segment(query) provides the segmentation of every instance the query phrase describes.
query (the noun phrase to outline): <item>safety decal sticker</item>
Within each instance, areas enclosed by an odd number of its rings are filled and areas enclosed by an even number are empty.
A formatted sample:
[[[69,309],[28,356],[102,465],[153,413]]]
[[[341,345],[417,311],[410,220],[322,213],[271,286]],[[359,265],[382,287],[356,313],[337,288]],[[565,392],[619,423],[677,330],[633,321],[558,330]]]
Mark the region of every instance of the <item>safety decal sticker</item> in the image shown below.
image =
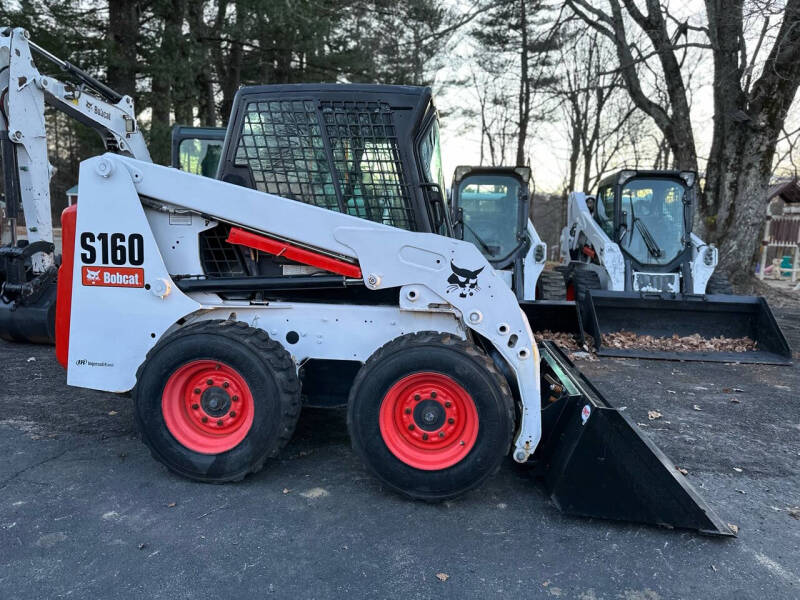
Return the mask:
[[[585,424],[590,416],[591,412],[591,408],[588,404],[583,407],[581,411],[581,415],[582,425],[586,425]]]
[[[124,287],[139,288],[144,287],[144,269],[140,268],[118,267],[104,267],[100,266],[96,267],[82,266],[82,284],[86,286],[109,287]]]

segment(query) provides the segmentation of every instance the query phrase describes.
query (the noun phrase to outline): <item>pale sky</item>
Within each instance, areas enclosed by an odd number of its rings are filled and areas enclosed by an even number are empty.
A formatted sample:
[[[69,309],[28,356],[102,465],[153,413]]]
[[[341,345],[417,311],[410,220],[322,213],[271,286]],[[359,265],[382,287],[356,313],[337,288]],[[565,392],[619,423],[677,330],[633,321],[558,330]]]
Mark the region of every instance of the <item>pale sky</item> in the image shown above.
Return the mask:
[[[537,191],[548,192],[559,192],[566,178],[569,152],[566,123],[558,119],[551,122],[534,124],[529,133],[530,141],[528,150]],[[690,87],[691,91],[692,123],[701,164],[708,151],[713,122],[712,75],[710,60],[701,50],[691,50],[684,65],[686,71],[693,71]],[[442,142],[443,162],[448,183],[456,166],[463,164],[478,164],[480,155],[480,127],[477,122],[474,126],[452,117],[442,117]],[[438,73],[437,81],[453,76],[468,77],[470,61],[474,62],[468,40],[455,40],[447,62],[449,66]],[[477,111],[478,103],[474,91],[468,87],[451,87],[441,94],[437,94],[437,106],[441,112],[449,112],[454,106],[474,106]],[[670,10],[681,18],[689,18],[690,22],[698,25],[705,21],[705,11],[702,0],[674,0],[669,2]],[[745,36],[749,38],[751,49],[760,29],[760,22],[748,23]],[[790,121],[797,120],[797,110],[792,110],[793,117]],[[653,124],[648,120],[655,134],[659,135]],[[468,6],[461,3],[462,10],[469,10]],[[771,45],[765,42],[762,52]],[[460,0],[452,0],[456,6]],[[623,163],[627,157],[620,157]]]

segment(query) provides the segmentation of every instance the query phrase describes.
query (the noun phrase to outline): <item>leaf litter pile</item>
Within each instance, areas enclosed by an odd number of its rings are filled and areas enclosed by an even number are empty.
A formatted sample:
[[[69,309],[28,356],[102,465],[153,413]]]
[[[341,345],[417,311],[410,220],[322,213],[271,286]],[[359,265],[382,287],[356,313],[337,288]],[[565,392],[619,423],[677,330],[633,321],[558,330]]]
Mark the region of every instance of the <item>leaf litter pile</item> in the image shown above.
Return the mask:
[[[685,352],[748,352],[756,349],[756,343],[748,337],[736,338],[718,337],[710,338],[704,338],[697,334],[686,336],[679,336],[675,334],[670,337],[659,337],[647,335],[638,335],[632,332],[621,331],[603,335],[603,344],[613,348],[633,348],[658,351]]]
[[[747,337],[739,338],[728,338],[724,337],[704,338],[697,334],[686,336],[659,337],[648,335],[641,335],[628,331],[621,331],[603,335],[603,343],[608,347],[622,349],[626,348],[656,351],[683,352],[746,352],[756,350],[756,342]],[[592,353],[594,349],[594,343],[591,336],[586,335],[587,343],[581,345],[574,334],[546,330],[536,332],[536,336],[543,340],[551,340],[570,353],[578,352],[577,358],[589,358],[580,353]]]

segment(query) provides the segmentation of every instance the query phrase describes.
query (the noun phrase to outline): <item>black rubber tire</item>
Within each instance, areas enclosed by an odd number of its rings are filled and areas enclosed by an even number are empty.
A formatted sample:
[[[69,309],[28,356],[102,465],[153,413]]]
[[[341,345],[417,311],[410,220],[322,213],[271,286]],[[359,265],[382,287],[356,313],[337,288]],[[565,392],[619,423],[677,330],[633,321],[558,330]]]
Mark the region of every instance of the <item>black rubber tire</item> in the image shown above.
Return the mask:
[[[587,290],[597,290],[601,289],[601,285],[598,274],[594,271],[587,268],[579,268],[572,269],[572,271],[569,277],[569,281],[574,286],[576,302],[580,303],[584,302]]]
[[[566,300],[566,286],[564,278],[560,272],[554,271],[542,271],[537,284],[537,291],[536,300]]]
[[[450,335],[433,332],[423,332],[403,336],[386,344],[373,354],[358,373],[350,393],[348,408],[348,426],[354,450],[379,480],[394,491],[411,498],[434,502],[456,497],[476,487],[498,470],[511,445],[515,416],[512,394],[506,381],[486,354],[473,344]],[[379,422],[380,407],[387,392],[399,379],[417,372],[438,372],[452,378],[471,395],[478,413],[479,427],[475,445],[463,459],[448,468],[432,471],[417,469],[401,461],[389,450],[381,434]]]
[[[293,360],[288,352],[262,330],[250,327],[243,322],[212,320],[189,325],[160,341],[149,353],[137,373],[137,384],[133,391],[136,419],[143,441],[150,449],[153,457],[172,471],[193,480],[215,483],[238,481],[262,468],[267,458],[274,457],[292,436],[300,413],[300,387]],[[202,454],[186,448],[173,437],[165,423],[161,407],[162,393],[167,380],[176,369],[190,361],[203,359],[219,360],[235,368],[246,382],[253,397],[254,419],[249,431],[242,441],[232,449],[218,454]]]
[[[709,279],[706,286],[706,294],[717,294],[732,295],[734,294],[734,290],[727,277],[723,274],[718,272],[713,272]]]

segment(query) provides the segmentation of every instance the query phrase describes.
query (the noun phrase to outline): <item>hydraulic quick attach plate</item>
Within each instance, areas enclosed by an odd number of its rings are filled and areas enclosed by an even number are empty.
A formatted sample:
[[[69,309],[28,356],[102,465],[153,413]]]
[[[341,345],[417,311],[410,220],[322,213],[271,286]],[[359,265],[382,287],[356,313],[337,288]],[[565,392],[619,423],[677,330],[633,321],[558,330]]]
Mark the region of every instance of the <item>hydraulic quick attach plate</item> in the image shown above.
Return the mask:
[[[654,524],[671,528],[692,529],[708,535],[735,536],[734,532],[719,518],[665,454],[621,411],[611,406],[589,380],[584,377],[553,342],[545,342],[539,345],[543,376],[548,373],[563,385],[563,391],[555,402],[544,401],[542,413],[543,438],[534,458],[537,464],[536,474],[542,477],[548,493],[555,504],[564,512],[583,516]]]

